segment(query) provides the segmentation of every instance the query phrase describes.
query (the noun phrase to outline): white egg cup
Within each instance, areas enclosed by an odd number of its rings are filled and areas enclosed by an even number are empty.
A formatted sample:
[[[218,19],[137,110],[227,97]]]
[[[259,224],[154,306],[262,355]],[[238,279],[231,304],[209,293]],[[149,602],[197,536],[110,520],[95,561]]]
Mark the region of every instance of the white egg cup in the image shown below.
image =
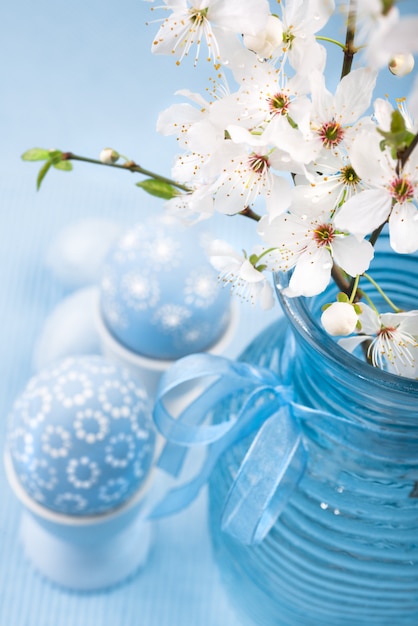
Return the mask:
[[[71,516],[55,512],[41,505],[29,497],[17,478],[9,452],[6,449],[5,458],[6,473],[11,487],[24,506],[20,530],[25,553],[36,569],[52,582],[69,589],[80,591],[97,591],[111,587],[130,577],[145,565],[152,543],[152,524],[140,514],[145,503],[152,472],[133,497],[115,510],[100,515],[84,516]]]
[[[100,301],[100,294],[98,290],[96,312],[96,326],[100,339],[103,355],[123,365],[136,377],[142,382],[150,398],[154,399],[157,392],[159,381],[162,375],[177,359],[169,360],[146,357],[130,350],[126,347],[113,336],[105,323],[101,312]],[[211,346],[206,352],[210,354],[214,354],[219,355],[223,354],[227,347],[231,342],[238,326],[239,318],[239,310],[235,302],[231,301],[230,318],[227,327],[218,341]]]

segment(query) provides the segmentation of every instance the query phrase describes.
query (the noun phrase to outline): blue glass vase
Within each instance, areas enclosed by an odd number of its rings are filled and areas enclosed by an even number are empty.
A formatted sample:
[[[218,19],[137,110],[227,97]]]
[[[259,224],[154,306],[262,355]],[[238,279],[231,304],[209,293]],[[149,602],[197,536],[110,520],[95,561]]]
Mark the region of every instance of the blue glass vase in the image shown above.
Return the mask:
[[[325,417],[302,421],[303,442],[307,451],[307,465],[285,508],[264,540],[258,545],[243,545],[220,528],[220,516],[230,485],[251,442],[251,436],[241,441],[223,455],[210,481],[210,525],[215,557],[242,623],[260,626],[305,626],[418,625],[418,381],[399,377],[375,368],[344,350],[324,332],[319,322],[321,306],[333,299],[334,287],[314,299],[290,299],[282,294],[288,277],[281,275],[277,277],[277,291],[285,316],[262,333],[242,354],[241,360],[273,369],[282,378],[291,382],[297,403],[323,411]],[[418,257],[396,255],[387,250],[376,255],[373,276],[400,307],[412,310],[418,291]],[[376,291],[370,290],[376,303]]]

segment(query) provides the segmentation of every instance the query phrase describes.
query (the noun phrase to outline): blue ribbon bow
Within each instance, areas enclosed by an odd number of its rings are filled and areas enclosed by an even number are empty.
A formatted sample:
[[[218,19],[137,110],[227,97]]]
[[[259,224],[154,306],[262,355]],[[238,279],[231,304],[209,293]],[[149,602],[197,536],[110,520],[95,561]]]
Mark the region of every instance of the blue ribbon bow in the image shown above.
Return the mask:
[[[370,465],[388,463],[403,473],[410,467],[416,467],[418,438],[411,435],[410,428],[386,429],[369,421],[362,421],[359,415],[345,416],[304,406],[295,402],[290,381],[293,367],[287,362],[281,369],[289,379],[289,385],[268,369],[207,354],[197,354],[180,359],[162,376],[154,410],[155,424],[167,441],[158,461],[158,466],[175,477],[180,474],[189,446],[207,445],[207,456],[198,474],[190,481],[171,490],[152,511],[150,517],[158,517],[182,510],[190,504],[208,480],[221,454],[240,440],[255,432],[255,436],[234,478],[224,503],[221,522],[222,528],[244,544],[256,544],[263,540],[283,510],[303,475],[307,460],[307,451],[302,439],[302,421],[305,433],[314,429],[317,434],[322,433],[327,441],[342,447],[355,458]],[[231,400],[237,395],[244,400],[237,413],[228,415],[220,423],[206,424],[216,405],[222,410],[221,402]],[[233,403],[224,402],[224,410],[228,411]]]
[[[283,510],[292,492],[303,475],[307,458],[307,453],[302,441],[300,424],[295,409],[291,387],[282,384],[277,375],[267,369],[213,355],[199,354],[179,359],[162,377],[154,410],[155,425],[167,441],[158,461],[158,466],[173,476],[179,476],[189,446],[208,445],[206,459],[197,476],[187,483],[171,490],[152,511],[151,518],[164,516],[186,508],[207,482],[218,459],[224,451],[251,433],[257,432],[243,460],[225,501],[222,514],[222,528],[242,543],[252,544],[261,542]],[[228,415],[225,420],[214,424],[204,423],[216,404],[244,392],[245,400],[237,415]],[[173,414],[176,405],[191,393],[195,393],[176,418]],[[196,396],[195,384],[200,381]]]

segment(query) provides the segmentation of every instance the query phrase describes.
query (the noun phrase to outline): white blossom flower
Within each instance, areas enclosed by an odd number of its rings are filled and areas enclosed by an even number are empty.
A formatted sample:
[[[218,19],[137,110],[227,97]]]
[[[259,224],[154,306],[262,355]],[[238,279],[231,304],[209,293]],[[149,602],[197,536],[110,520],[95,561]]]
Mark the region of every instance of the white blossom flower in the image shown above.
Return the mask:
[[[362,311],[359,317],[361,324],[361,334],[353,337],[341,338],[338,343],[348,351],[353,352],[362,342],[371,341],[368,351],[368,355],[374,366],[384,369],[396,374],[411,378],[418,378],[418,310],[398,313],[385,313],[380,315],[367,305],[361,304]]]
[[[288,0],[285,4],[281,2],[282,12],[283,34],[283,47],[291,65],[299,73],[308,75],[315,69],[322,71],[325,65],[326,56],[325,49],[316,41],[315,34],[323,27],[334,12],[335,4],[333,0]]]
[[[286,179],[276,174],[275,170],[283,169],[282,153],[263,144],[263,137],[256,137],[244,129],[237,127],[228,127],[228,131],[231,137],[223,151],[224,160],[214,164],[220,171],[213,183],[214,203],[215,210],[221,213],[231,215],[238,213],[249,206],[253,206],[257,199],[262,196],[266,202],[267,210],[275,214],[285,211],[290,204],[291,196],[290,184]]]
[[[196,46],[196,62],[199,56],[201,42],[205,40],[208,50],[209,57],[218,62],[222,58],[222,45],[229,51],[231,40],[231,34],[255,34],[265,28],[267,18],[270,13],[267,0],[229,0],[225,2],[221,0],[164,0],[166,9],[172,11],[168,17],[164,20],[153,42],[152,51],[155,53],[176,55],[181,60],[188,55],[191,49]]]
[[[415,203],[418,199],[418,151],[414,150],[400,173],[397,169],[397,161],[393,159],[388,148],[383,152],[379,146],[381,138],[377,132],[363,132],[354,140],[350,155],[352,164],[356,172],[370,187],[349,199],[341,208],[335,218],[335,225],[339,228],[347,230],[361,238],[372,232],[388,219],[391,246],[397,253],[411,253],[418,250],[418,210]]]
[[[225,284],[229,284],[232,292],[236,294],[239,298],[252,304],[260,303],[261,308],[266,309],[270,309],[274,304],[274,299],[272,287],[268,281],[266,275],[255,267],[248,258],[237,253],[227,242],[219,240],[213,240],[208,248],[209,259],[214,268],[219,272],[219,280]]]
[[[296,185],[292,192],[293,204],[303,203],[308,200],[330,211],[338,210],[341,204],[368,186],[359,176],[352,165],[347,154],[322,151],[307,168],[309,172],[309,184],[303,184],[303,177],[296,176]]]
[[[371,102],[377,74],[368,68],[360,68],[352,71],[339,82],[334,96],[326,89],[324,75],[319,72],[313,72],[311,76],[312,107],[311,112],[311,128],[313,135],[313,141],[317,144],[317,149],[338,150],[343,142],[345,147],[349,146],[364,121],[358,119],[365,113]]]
[[[257,127],[265,128],[266,124],[281,118],[287,122],[289,118],[298,125],[300,130],[307,132],[309,127],[311,102],[307,96],[310,90],[310,83],[308,77],[297,74],[290,78],[282,71],[270,63],[260,62],[257,58],[243,67],[237,79],[240,85],[239,90],[232,94],[230,104],[235,107],[237,113],[235,123],[250,129]]]
[[[321,293],[328,285],[331,275],[331,271],[334,261],[348,274],[353,277],[366,271],[374,254],[373,248],[367,240],[359,240],[352,235],[336,229],[328,212],[324,212],[316,207],[300,207],[300,213],[287,213],[270,220],[263,217],[259,223],[258,231],[262,238],[271,246],[277,248],[277,252],[280,256],[276,269],[287,270],[294,268],[286,293],[290,296],[312,296]]]
[[[349,335],[353,333],[356,327],[358,320],[358,316],[353,305],[347,302],[334,302],[323,311],[321,318],[321,322],[327,332],[332,336]]]

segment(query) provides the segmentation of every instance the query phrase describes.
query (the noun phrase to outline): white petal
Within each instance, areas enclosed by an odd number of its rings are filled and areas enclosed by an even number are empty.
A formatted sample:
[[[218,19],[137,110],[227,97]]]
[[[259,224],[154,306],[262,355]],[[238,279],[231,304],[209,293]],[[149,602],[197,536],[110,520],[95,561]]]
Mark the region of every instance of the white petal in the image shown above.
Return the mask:
[[[418,211],[415,205],[409,201],[402,204],[396,204],[393,208],[389,219],[390,241],[391,247],[397,252],[407,254],[412,253],[418,250]]]
[[[381,315],[381,321],[384,326],[393,327],[397,327],[404,332],[408,333],[413,336],[418,336],[418,311],[416,310],[406,312],[398,313],[385,313]]]
[[[385,42],[385,50],[390,57],[400,53],[404,54],[409,53],[413,54],[418,52],[418,39],[417,35],[418,31],[418,16],[409,15],[400,20],[398,23],[394,25],[390,32],[390,35]]]
[[[366,110],[370,105],[377,74],[368,68],[360,68],[352,71],[340,81],[336,91],[335,102],[335,107],[337,114],[345,124],[350,124],[357,120]]]
[[[239,274],[241,278],[247,282],[251,283],[255,283],[260,282],[265,280],[265,276],[254,267],[249,260],[246,259],[242,264]]]
[[[391,207],[391,196],[383,189],[363,190],[351,198],[341,207],[335,217],[334,222],[335,226],[341,230],[347,231],[361,238],[368,234],[385,222],[389,214]]]
[[[324,76],[319,70],[311,73],[310,79],[311,83],[311,87],[313,110],[313,117],[315,122],[321,123],[327,120],[331,120],[334,114],[333,106],[334,100],[332,94],[326,89]]]
[[[345,337],[338,340],[338,344],[342,347],[347,351],[351,353],[362,343],[367,340],[372,338],[364,335],[359,335],[357,336],[349,337]]]
[[[390,130],[391,121],[393,110],[392,105],[386,100],[382,98],[377,98],[374,103],[374,112],[379,126],[382,130],[386,131]]]
[[[363,273],[367,270],[374,255],[374,248],[369,242],[363,239],[359,241],[355,236],[345,236],[340,238],[335,238],[332,245],[335,261],[341,268],[351,276],[359,275]]]
[[[305,23],[309,24],[312,30],[311,32],[315,33],[322,29],[332,15],[335,9],[335,5],[334,0],[310,0],[304,4],[303,9],[305,13]]]
[[[266,280],[264,283],[260,293],[260,305],[263,310],[267,310],[273,307],[275,303],[275,299],[274,295],[273,290],[269,282]]]
[[[266,195],[266,208],[271,218],[281,214],[290,206],[292,195],[292,189],[289,182],[282,177],[274,175],[272,178],[273,182],[270,193]]]
[[[209,6],[208,19],[224,29],[238,33],[253,34],[257,34],[257,32],[266,28],[267,20],[270,13],[267,0],[227,0],[210,0],[212,1],[202,3],[202,6]]]
[[[293,294],[298,296],[301,295],[309,297],[321,293],[327,286],[329,282],[332,264],[331,258],[329,252],[323,248],[314,252],[308,251],[302,254],[297,261],[295,268],[289,283],[289,287]]]
[[[379,331],[381,326],[380,317],[370,306],[360,302],[361,312],[359,318],[362,326],[361,331],[368,335],[375,335]]]
[[[395,162],[388,159],[387,154],[382,152],[380,148],[381,137],[374,127],[373,130],[361,132],[356,136],[349,149],[349,156],[351,164],[359,177],[365,182],[376,187],[382,187],[385,177],[389,178],[395,175]]]

